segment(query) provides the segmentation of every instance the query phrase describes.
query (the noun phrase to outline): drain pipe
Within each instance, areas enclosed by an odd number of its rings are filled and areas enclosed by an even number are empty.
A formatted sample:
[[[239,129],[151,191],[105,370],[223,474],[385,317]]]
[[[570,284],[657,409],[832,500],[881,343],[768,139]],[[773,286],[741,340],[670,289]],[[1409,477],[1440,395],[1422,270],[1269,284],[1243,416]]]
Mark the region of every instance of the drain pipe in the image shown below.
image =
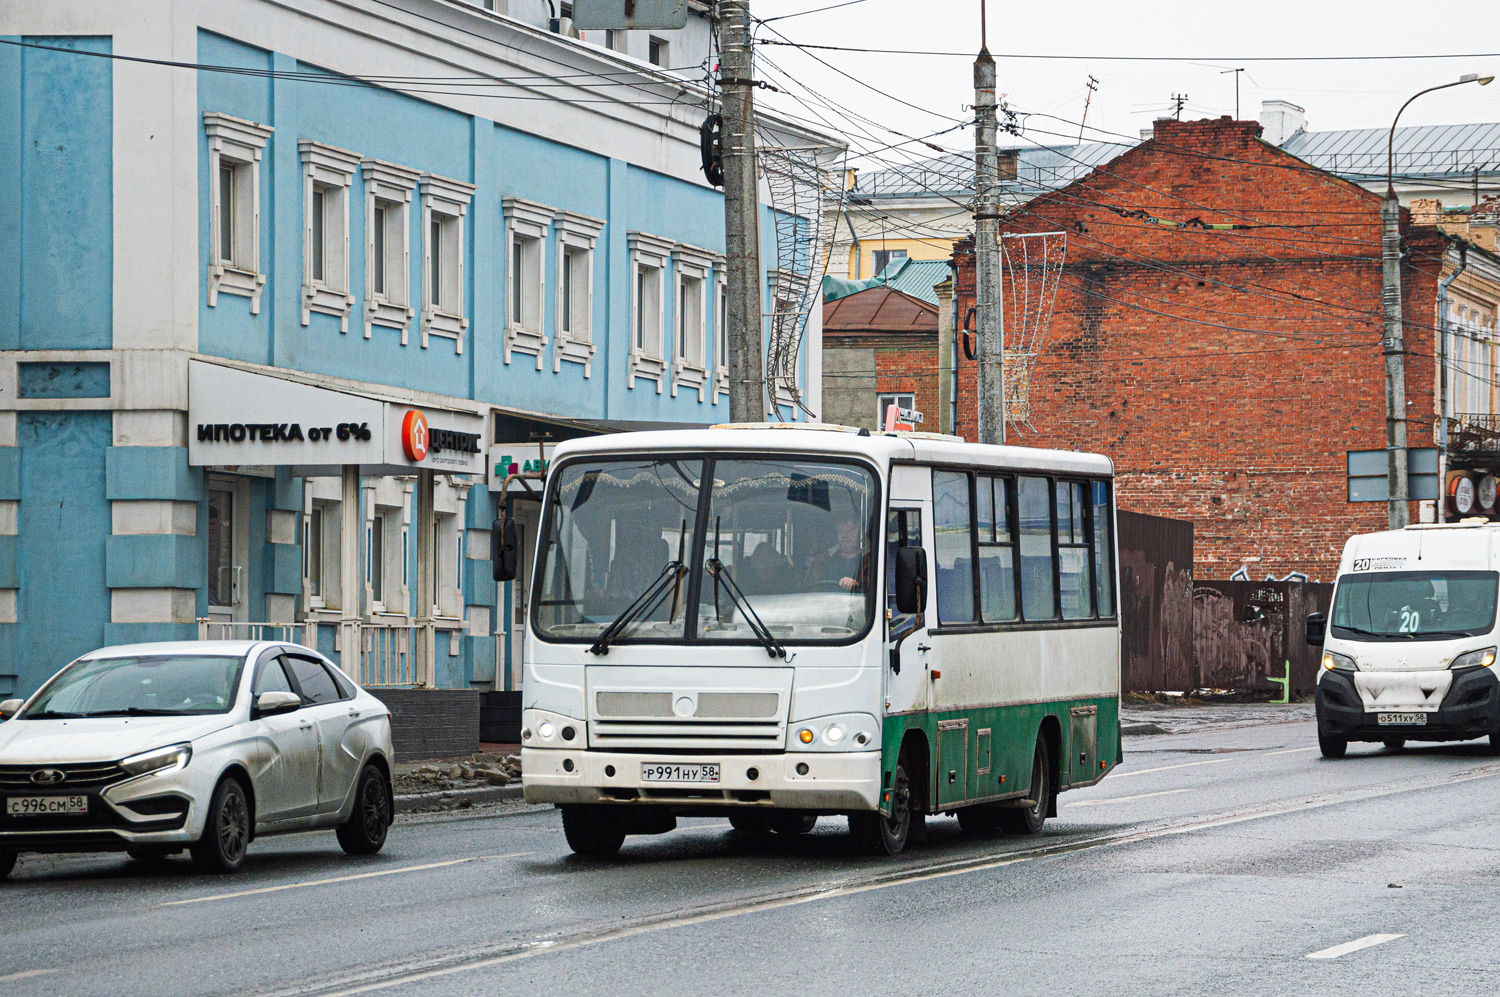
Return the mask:
[[[1449,285],[1464,272],[1467,266],[1467,244],[1459,243],[1459,264],[1452,273],[1440,281],[1436,297],[1438,316],[1437,331],[1438,341],[1438,414],[1439,420],[1438,441],[1438,485],[1439,495],[1435,504],[1435,519],[1437,523],[1445,523],[1446,505],[1446,479],[1448,448],[1447,388],[1448,384],[1447,367],[1448,322],[1447,294]]]
[[[859,275],[861,270],[862,256],[861,245],[852,222],[852,216],[846,211],[844,216],[851,235],[855,259],[854,272],[852,279],[856,280],[860,279]]]

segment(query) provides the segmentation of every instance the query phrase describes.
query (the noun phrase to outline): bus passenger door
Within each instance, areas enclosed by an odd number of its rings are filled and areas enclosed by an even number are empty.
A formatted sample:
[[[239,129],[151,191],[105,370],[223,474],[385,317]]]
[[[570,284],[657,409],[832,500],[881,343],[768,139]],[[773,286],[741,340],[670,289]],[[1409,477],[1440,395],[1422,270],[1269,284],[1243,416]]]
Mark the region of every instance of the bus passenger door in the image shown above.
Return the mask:
[[[902,614],[897,611],[895,593],[895,571],[896,551],[905,546],[923,547],[927,531],[924,512],[920,507],[903,508],[893,505],[887,517],[885,564],[886,682],[885,711],[887,715],[925,711],[928,707],[928,685],[926,670],[930,641],[925,614]],[[931,595],[927,612],[931,612]],[[931,550],[927,559],[932,563]]]

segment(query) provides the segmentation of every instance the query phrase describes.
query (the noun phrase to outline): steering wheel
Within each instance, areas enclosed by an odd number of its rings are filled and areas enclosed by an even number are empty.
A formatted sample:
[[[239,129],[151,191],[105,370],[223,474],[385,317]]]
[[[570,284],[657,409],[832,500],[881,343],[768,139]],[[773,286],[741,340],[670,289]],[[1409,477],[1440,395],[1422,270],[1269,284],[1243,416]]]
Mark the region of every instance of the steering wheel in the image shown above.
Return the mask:
[[[839,581],[822,580],[812,583],[812,591],[817,592],[832,592],[848,594],[852,594],[850,590],[845,589]]]

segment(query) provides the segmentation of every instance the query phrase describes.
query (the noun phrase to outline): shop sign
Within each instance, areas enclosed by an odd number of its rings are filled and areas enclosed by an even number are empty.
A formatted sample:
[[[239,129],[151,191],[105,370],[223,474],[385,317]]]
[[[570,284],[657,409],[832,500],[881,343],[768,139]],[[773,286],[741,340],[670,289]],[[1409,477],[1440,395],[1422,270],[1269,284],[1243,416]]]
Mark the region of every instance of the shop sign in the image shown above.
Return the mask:
[[[380,463],[382,455],[382,401],[201,361],[189,361],[189,462],[193,465],[332,465]]]
[[[556,445],[546,444],[539,448],[536,443],[494,444],[489,450],[488,488],[492,491],[500,491],[508,475],[515,474],[534,476],[532,483],[535,489],[536,483],[550,468]],[[513,492],[525,490],[518,482],[512,481],[509,490]]]
[[[387,442],[386,464],[406,464],[414,468],[426,468],[445,473],[484,473],[484,455],[481,443],[485,421],[481,416],[387,403]]]
[[[907,408],[891,405],[886,408],[886,424],[884,428],[886,432],[909,431],[915,431],[917,426],[923,422],[923,413],[913,408]]]
[[[1492,474],[1487,474],[1480,478],[1476,488],[1476,497],[1480,509],[1489,512],[1493,512],[1496,506],[1497,492],[1497,478]]]

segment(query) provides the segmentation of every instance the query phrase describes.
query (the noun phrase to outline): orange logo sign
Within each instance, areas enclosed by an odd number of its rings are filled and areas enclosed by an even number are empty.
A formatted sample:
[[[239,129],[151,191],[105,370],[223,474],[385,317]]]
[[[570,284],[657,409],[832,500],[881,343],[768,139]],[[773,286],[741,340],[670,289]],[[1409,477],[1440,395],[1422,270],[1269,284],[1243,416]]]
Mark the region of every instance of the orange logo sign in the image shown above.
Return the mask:
[[[408,411],[402,421],[402,441],[405,454],[410,460],[420,462],[427,456],[429,447],[429,427],[425,416],[421,411],[413,409]]]

